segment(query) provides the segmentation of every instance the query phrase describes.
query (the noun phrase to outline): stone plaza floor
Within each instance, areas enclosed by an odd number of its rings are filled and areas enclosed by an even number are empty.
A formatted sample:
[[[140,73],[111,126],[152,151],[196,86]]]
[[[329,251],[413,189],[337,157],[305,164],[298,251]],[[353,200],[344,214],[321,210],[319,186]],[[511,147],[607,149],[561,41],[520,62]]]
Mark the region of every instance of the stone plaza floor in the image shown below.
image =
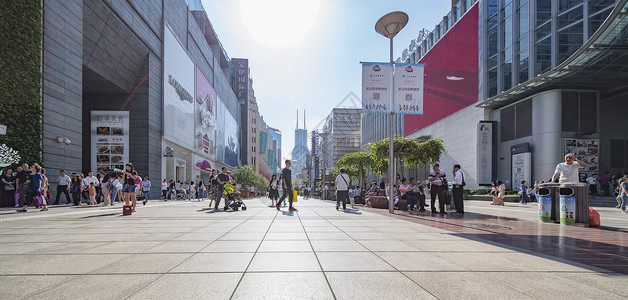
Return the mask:
[[[296,202],[297,212],[292,213],[285,208],[279,212],[272,208],[268,199],[245,199],[249,210],[233,212],[215,211],[207,208],[208,202],[172,202],[152,201],[131,216],[121,216],[121,205],[113,207],[52,207],[47,213],[33,209],[19,215],[12,209],[0,209],[0,299],[435,299],[626,299],[628,295],[628,233],[620,229],[569,227],[535,221],[529,207],[512,204],[497,212],[477,201],[468,201],[464,217],[451,214],[445,216],[402,212],[390,216],[387,211],[359,207],[345,212],[336,210],[333,202],[310,199]],[[582,258],[600,255],[604,263],[596,263]],[[620,214],[616,222],[622,224]]]

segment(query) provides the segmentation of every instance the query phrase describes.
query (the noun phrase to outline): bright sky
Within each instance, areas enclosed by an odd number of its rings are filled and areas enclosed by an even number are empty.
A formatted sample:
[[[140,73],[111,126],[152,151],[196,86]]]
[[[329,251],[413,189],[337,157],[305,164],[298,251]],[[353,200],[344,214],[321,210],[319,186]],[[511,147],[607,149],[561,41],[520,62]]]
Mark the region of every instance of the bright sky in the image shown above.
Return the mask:
[[[303,127],[303,109],[307,110],[307,131],[319,128],[333,107],[338,107],[344,98],[353,93],[357,98],[350,98],[359,101],[361,92],[361,70],[360,61],[389,61],[389,41],[375,32],[374,25],[379,18],[389,12],[401,10],[409,14],[409,23],[394,40],[394,58],[398,58],[423,27],[431,31],[450,10],[451,0],[398,0],[392,1],[355,0],[201,0],[223,46],[231,58],[248,58],[260,112],[268,125],[280,129],[282,133],[282,156],[288,159],[294,145],[294,131],[296,123],[296,111],[299,110],[299,124]],[[353,106],[350,101],[344,103],[342,107]]]

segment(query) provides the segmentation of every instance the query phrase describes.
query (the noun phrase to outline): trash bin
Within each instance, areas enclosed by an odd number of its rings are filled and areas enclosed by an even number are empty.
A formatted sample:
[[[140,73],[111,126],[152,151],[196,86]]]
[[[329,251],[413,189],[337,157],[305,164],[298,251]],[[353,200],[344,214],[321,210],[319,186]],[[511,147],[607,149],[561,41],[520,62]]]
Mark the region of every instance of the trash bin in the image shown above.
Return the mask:
[[[587,183],[567,183],[565,184],[561,184],[559,189],[560,199],[559,203],[560,209],[560,223],[569,225],[577,223],[588,226],[589,222],[589,214],[588,191],[589,187]]]
[[[546,201],[551,200],[550,204],[549,206],[545,205],[544,209],[549,210],[550,216],[550,220],[555,221],[553,222],[560,223],[559,215],[560,217],[560,209],[559,205],[558,190],[561,184],[549,182],[551,183],[545,183],[540,185],[539,192],[539,196],[542,188],[549,190],[548,197],[549,195],[549,199],[547,198],[543,199]],[[541,203],[540,196],[538,201],[540,206]]]
[[[552,221],[551,217],[552,211],[552,207],[553,197],[552,192],[553,192],[550,188],[546,187],[540,187],[537,196],[538,200],[539,220],[544,222],[548,222]]]

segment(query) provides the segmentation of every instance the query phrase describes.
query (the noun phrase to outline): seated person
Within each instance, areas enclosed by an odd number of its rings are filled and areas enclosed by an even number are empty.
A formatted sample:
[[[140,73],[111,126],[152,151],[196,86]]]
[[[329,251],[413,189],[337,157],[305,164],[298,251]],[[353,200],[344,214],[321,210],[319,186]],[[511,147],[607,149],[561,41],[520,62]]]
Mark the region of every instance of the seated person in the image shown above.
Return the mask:
[[[401,198],[406,200],[407,202],[407,211],[411,211],[414,206],[415,208],[417,201],[418,203],[418,198],[414,196],[411,192],[413,191],[413,186],[411,186],[408,182],[406,178],[402,178],[401,184],[399,188],[401,196]],[[399,209],[396,206],[395,209]]]
[[[400,198],[399,199],[397,185],[393,185],[392,193],[394,209],[398,210],[397,203],[398,203]],[[389,197],[389,192],[390,188],[388,183],[386,186],[385,194],[386,192],[386,197]]]
[[[410,194],[414,196],[418,199],[419,205],[419,211],[425,211],[425,207],[428,206],[425,201],[426,197],[425,196],[425,191],[424,187],[421,182],[417,183],[415,178],[411,178],[410,181],[410,185],[411,185],[413,189],[410,193]],[[417,208],[415,205],[415,209]]]
[[[365,195],[365,202],[364,206],[369,206],[370,208],[370,197],[379,195],[378,194],[378,190],[379,191],[376,183],[374,181],[371,186],[371,188],[369,188]]]

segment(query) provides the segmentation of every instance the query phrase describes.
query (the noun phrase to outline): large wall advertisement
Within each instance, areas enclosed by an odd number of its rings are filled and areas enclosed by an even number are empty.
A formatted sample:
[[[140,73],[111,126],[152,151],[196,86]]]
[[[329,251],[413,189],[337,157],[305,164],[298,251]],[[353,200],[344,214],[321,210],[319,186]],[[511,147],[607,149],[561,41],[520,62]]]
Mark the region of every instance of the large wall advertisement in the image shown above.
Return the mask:
[[[194,148],[194,100],[195,66],[182,45],[181,45],[167,24],[164,31],[164,75],[163,80],[164,114],[163,118],[164,126],[164,136],[165,138],[182,146],[192,149]]]
[[[433,47],[418,63],[425,64],[424,89],[424,115],[404,115],[404,135],[408,135],[450,115],[459,110],[475,103],[478,97],[478,5],[474,5],[468,13],[443,37]],[[452,130],[455,130],[455,124],[452,124]]]
[[[198,66],[196,68],[195,110],[195,125],[196,127],[195,142],[196,151],[206,157],[215,160],[216,148],[215,139],[217,108],[217,93]]]

